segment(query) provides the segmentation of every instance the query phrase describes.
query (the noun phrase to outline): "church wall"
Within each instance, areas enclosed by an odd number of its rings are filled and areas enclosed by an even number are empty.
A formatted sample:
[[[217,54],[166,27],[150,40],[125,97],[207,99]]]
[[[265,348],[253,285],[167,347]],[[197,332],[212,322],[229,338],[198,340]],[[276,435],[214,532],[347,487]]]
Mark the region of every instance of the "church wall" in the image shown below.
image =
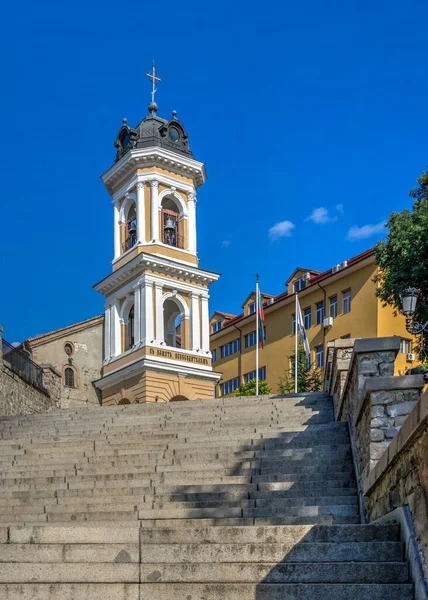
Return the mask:
[[[61,408],[70,408],[99,405],[97,392],[92,384],[93,380],[99,379],[103,360],[103,318],[101,317],[96,322],[82,329],[74,331],[70,330],[58,337],[53,334],[45,341],[36,341],[30,344],[34,361],[39,364],[49,363],[55,366],[62,374],[61,399]],[[69,388],[64,386],[64,368],[70,365],[75,370],[75,388]],[[70,358],[65,354],[64,345],[68,342],[73,345],[74,350]]]

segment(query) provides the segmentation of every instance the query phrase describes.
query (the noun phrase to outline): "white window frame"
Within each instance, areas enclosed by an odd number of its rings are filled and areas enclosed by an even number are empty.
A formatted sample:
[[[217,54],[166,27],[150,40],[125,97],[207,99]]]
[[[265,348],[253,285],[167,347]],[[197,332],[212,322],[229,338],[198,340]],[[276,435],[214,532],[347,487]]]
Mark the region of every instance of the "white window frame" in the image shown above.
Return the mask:
[[[312,323],[312,313],[311,306],[307,307],[303,310],[303,317],[305,330],[309,329],[311,327]],[[308,319],[308,323],[307,325],[307,321]]]
[[[329,316],[333,318],[337,318],[338,312],[338,299],[337,294],[331,297],[330,296]],[[335,302],[332,302],[333,299],[335,299]],[[334,307],[334,310],[331,309]]]
[[[324,368],[324,347],[322,345],[315,347],[315,356],[316,364],[317,368]]]
[[[352,293],[351,289],[347,289],[349,290],[344,290],[342,293],[342,314],[347,314],[351,312],[352,308]],[[349,304],[349,309],[345,311],[345,305],[347,308]]]
[[[256,310],[256,303],[255,301],[249,304],[248,305],[248,315],[255,314]]]
[[[222,326],[222,321],[220,320],[218,320],[213,323],[212,322],[211,330],[212,328],[212,333],[215,333],[221,330]]]
[[[412,340],[407,338],[401,338],[400,341],[400,353],[407,354],[405,355],[412,353]]]
[[[325,314],[325,309],[324,302],[323,300],[316,303],[316,324],[318,325],[322,325],[324,320]]]

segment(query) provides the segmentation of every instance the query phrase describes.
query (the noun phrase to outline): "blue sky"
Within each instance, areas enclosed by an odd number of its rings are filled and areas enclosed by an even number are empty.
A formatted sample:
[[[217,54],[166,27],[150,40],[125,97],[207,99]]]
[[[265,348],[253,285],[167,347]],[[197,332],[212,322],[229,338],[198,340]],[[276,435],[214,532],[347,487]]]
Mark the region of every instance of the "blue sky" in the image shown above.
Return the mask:
[[[212,287],[210,308],[236,312],[254,285],[254,273],[260,272],[262,291],[275,294],[284,291],[284,282],[297,265],[322,270],[370,247],[383,232],[381,225],[391,211],[411,206],[408,192],[428,161],[428,96],[426,27],[428,12],[427,0],[292,2],[194,2],[77,2],[9,3],[3,7],[2,56],[2,91],[0,102],[2,199],[0,320],[8,340],[17,341],[102,313],[103,299],[91,286],[110,272],[113,242],[111,201],[99,178],[114,160],[113,142],[124,116],[134,126],[147,112],[150,84],[145,75],[154,56],[162,79],[157,97],[160,115],[168,118],[174,108],[190,134],[190,144],[196,159],[205,162],[209,179],[198,195],[198,242],[201,267],[223,273],[219,282]]]

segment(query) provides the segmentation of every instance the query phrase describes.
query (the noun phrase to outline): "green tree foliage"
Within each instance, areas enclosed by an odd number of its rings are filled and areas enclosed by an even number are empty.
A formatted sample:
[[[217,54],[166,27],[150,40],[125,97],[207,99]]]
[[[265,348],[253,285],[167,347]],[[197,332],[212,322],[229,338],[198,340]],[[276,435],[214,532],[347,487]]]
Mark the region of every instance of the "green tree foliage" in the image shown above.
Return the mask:
[[[302,344],[300,341],[298,348],[297,360],[298,366],[297,379],[298,377],[298,392],[313,392],[322,390],[323,382],[323,377],[322,370],[312,364],[308,370],[306,362],[306,355]],[[278,384],[279,392],[284,394],[289,393],[293,393],[295,389],[295,383],[294,370],[287,370],[285,374],[284,378],[280,378]],[[294,360],[294,356],[290,358],[290,362]]]
[[[428,319],[428,170],[425,170],[417,181],[418,185],[410,191],[410,195],[414,200],[412,210],[404,210],[400,212],[393,212],[388,219],[387,226],[389,230],[386,241],[378,243],[376,249],[376,261],[381,270],[375,279],[378,284],[377,295],[385,304],[392,305],[398,313],[401,309],[401,292],[408,286],[415,287],[420,290],[420,294],[414,317],[415,321],[425,323]],[[428,359],[428,334],[420,335],[417,350],[422,361]]]
[[[256,379],[253,379],[247,383],[243,384],[235,390],[234,395],[237,396],[256,396]],[[266,381],[259,381],[259,395],[268,395],[271,393],[271,389],[268,385]]]

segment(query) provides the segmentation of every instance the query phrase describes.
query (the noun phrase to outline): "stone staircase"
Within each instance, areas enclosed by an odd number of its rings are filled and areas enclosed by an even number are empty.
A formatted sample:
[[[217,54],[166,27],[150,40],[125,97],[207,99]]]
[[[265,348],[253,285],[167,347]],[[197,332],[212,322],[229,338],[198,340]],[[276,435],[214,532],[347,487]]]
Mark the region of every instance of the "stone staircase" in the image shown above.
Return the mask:
[[[221,399],[183,403],[132,405],[118,407],[61,411],[2,419],[0,426],[0,599],[15,600],[239,600],[410,600],[414,597],[397,525],[360,525],[355,478],[346,424],[333,422],[331,399],[320,393],[292,397]]]

